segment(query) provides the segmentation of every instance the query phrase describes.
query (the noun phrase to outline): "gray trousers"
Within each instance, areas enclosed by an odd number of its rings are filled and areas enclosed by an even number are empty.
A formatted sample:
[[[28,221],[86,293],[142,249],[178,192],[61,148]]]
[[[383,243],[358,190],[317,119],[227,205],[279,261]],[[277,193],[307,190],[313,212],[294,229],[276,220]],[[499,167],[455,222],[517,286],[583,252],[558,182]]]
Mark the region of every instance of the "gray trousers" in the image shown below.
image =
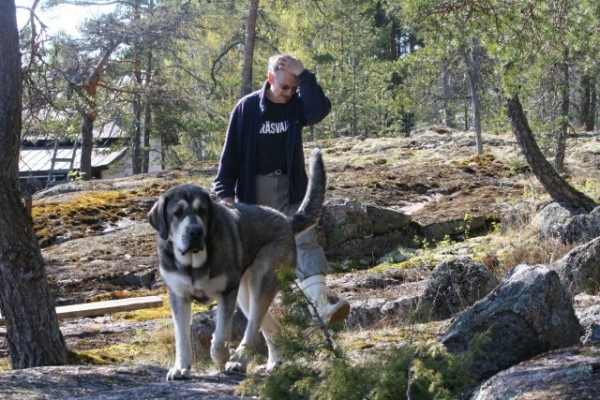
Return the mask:
[[[289,205],[289,180],[286,174],[280,175],[256,175],[257,204],[271,207],[278,210],[287,215],[291,215],[295,213],[299,207],[300,203]],[[329,267],[322,248],[318,243],[316,233],[314,228],[303,233],[300,237],[296,238],[297,256],[296,274],[300,281],[314,275],[321,274],[325,275]]]

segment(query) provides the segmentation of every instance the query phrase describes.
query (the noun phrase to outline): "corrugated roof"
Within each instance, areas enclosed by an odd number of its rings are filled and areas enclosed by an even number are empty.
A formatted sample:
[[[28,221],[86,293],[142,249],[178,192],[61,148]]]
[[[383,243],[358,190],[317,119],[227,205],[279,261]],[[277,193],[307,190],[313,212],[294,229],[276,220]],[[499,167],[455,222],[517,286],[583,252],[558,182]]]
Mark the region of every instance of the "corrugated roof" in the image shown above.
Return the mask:
[[[122,139],[128,137],[128,133],[121,128],[116,122],[109,122],[104,124],[94,127],[93,132],[93,138],[100,141],[110,139]],[[53,142],[57,137],[53,134],[27,134],[23,139],[30,142],[43,141],[49,141]],[[81,133],[72,136],[66,135],[59,137],[61,142],[68,141],[72,141],[76,138],[80,142]]]
[[[20,154],[19,167],[20,174],[33,174],[48,173],[51,167],[51,160],[54,154],[54,149],[42,149],[37,148],[33,149],[22,149]],[[107,148],[95,148],[92,152],[92,161],[91,159],[92,168],[97,168],[106,167],[126,154],[127,148],[122,148],[118,150]],[[59,148],[57,152],[56,158],[63,159],[72,159],[73,148]],[[54,171],[69,172],[71,169],[70,161],[61,161],[55,162]],[[80,164],[81,150],[77,148],[75,156],[73,169],[80,169]]]

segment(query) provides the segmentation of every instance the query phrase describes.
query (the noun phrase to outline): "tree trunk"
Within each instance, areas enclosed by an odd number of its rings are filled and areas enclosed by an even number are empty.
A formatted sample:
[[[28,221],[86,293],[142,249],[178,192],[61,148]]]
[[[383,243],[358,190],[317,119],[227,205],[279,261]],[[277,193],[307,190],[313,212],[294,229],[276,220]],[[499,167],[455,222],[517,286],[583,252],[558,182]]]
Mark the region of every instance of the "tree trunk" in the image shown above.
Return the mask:
[[[142,107],[141,102],[140,95],[137,91],[134,95],[133,108],[133,119],[132,124],[131,145],[132,169],[133,175],[142,173],[142,167],[141,163],[142,159],[141,154],[141,117]]]
[[[21,69],[19,43],[14,0],[0,0],[0,83],[0,199],[0,207],[3,211],[0,215],[0,250],[0,308],[6,321],[6,341],[13,368],[19,369],[37,366],[64,364],[67,360],[67,350],[59,326],[51,294],[48,286],[41,254],[30,219],[20,199],[18,184],[18,165],[21,140]]]
[[[142,173],[146,173],[149,171],[150,155],[150,135],[151,117],[151,113],[150,100],[148,94],[144,103],[144,118],[143,141],[143,150],[142,169]]]
[[[586,126],[589,118],[590,110],[590,96],[591,98],[590,89],[590,83],[591,77],[588,73],[584,73],[581,77],[580,84],[581,93],[580,98],[581,99],[579,107],[580,111],[579,116],[579,121],[581,126]]]
[[[449,128],[455,128],[456,126],[454,119],[454,112],[450,106],[451,102],[450,99],[454,97],[454,95],[452,92],[451,81],[450,83],[451,74],[447,71],[447,67],[444,62],[442,66],[441,76],[443,105],[442,108],[442,116],[444,125]]]
[[[151,117],[151,94],[152,64],[152,52],[148,50],[146,68],[146,78],[144,95],[145,99],[144,104],[144,111],[143,148],[142,172],[146,174],[149,170],[150,156],[150,134],[152,118]]]
[[[84,180],[92,180],[92,168],[91,163],[93,147],[93,125],[98,115],[97,110],[97,93],[103,72],[108,62],[113,51],[118,47],[118,43],[113,43],[105,52],[102,59],[88,78],[86,84],[79,87],[80,94],[86,97],[85,99],[86,105],[79,110],[82,117],[81,139],[82,141],[80,167]]]
[[[483,155],[483,149],[481,123],[481,102],[479,93],[481,77],[481,66],[483,59],[483,49],[478,38],[474,38],[470,52],[471,56],[467,61],[469,65],[468,72],[469,81],[471,93],[471,107],[475,137],[476,147],[478,155]]]
[[[585,73],[581,79],[581,92],[580,115],[580,123],[587,132],[595,130],[596,108],[597,95],[596,92],[596,84],[597,80],[594,74]]]
[[[589,212],[595,208],[596,204],[594,200],[582,193],[578,191],[560,176],[544,156],[536,142],[528,123],[518,96],[514,95],[512,98],[508,98],[506,102],[507,113],[510,120],[514,135],[533,173],[541,183],[550,196],[557,202],[566,202],[582,208]]]
[[[93,139],[93,128],[96,115],[94,112],[83,113],[82,119],[81,134],[81,146],[80,169],[82,174],[83,180],[92,180],[92,161]]]
[[[555,140],[555,150],[554,167],[559,173],[564,172],[564,161],[566,149],[566,140],[568,132],[569,120],[569,112],[570,104],[569,95],[570,91],[569,78],[569,66],[567,61],[568,51],[565,49],[565,61],[564,61],[558,65],[561,77],[559,89],[560,97],[560,107],[559,126]]]
[[[595,131],[595,124],[597,112],[597,92],[596,88],[597,82],[597,76],[592,76],[590,80],[590,110],[586,124],[586,131]]]
[[[242,97],[252,92],[254,50],[256,38],[256,23],[259,1],[260,0],[249,0],[249,12],[247,21],[246,34],[244,49],[244,59],[242,77],[241,95]]]

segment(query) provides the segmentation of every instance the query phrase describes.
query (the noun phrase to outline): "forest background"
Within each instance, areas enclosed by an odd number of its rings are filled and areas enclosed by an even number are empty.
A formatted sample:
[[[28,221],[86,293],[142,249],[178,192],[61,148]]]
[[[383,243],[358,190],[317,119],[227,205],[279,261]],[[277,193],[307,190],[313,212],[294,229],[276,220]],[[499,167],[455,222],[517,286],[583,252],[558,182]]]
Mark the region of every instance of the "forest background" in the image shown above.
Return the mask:
[[[490,135],[510,129],[506,113],[506,98],[513,98],[522,103],[537,141],[547,156],[554,156],[554,167],[561,172],[566,136],[575,129],[595,129],[600,5],[588,0],[569,1],[341,0],[239,0],[153,1],[33,0],[30,17],[20,33],[24,81],[24,114],[23,137],[82,137],[82,171],[92,167],[84,158],[93,146],[92,130],[114,121],[127,133],[122,144],[130,147],[135,173],[148,171],[151,138],[160,140],[162,165],[166,167],[197,160],[216,159],[220,153],[231,109],[241,96],[260,87],[264,82],[268,57],[277,53],[291,53],[302,59],[306,67],[315,72],[334,106],[331,115],[307,133],[314,139],[348,136],[371,137],[406,135],[419,123],[439,124],[475,132],[477,154],[484,151],[483,131]],[[77,36],[48,30],[36,18],[36,11],[64,3],[79,5],[84,10],[94,5],[113,5],[111,12],[92,16],[79,26]]]

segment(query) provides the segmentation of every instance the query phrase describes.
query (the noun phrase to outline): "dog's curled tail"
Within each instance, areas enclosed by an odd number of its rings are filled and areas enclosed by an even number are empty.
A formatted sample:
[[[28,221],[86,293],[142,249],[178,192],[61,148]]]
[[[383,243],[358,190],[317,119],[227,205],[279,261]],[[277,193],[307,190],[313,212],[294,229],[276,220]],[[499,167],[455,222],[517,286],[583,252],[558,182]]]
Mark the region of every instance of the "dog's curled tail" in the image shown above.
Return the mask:
[[[304,199],[297,212],[290,218],[293,231],[295,236],[299,236],[300,234],[316,225],[320,217],[325,197],[326,183],[326,175],[320,148],[316,148],[311,151],[309,162],[309,178],[307,190]]]

